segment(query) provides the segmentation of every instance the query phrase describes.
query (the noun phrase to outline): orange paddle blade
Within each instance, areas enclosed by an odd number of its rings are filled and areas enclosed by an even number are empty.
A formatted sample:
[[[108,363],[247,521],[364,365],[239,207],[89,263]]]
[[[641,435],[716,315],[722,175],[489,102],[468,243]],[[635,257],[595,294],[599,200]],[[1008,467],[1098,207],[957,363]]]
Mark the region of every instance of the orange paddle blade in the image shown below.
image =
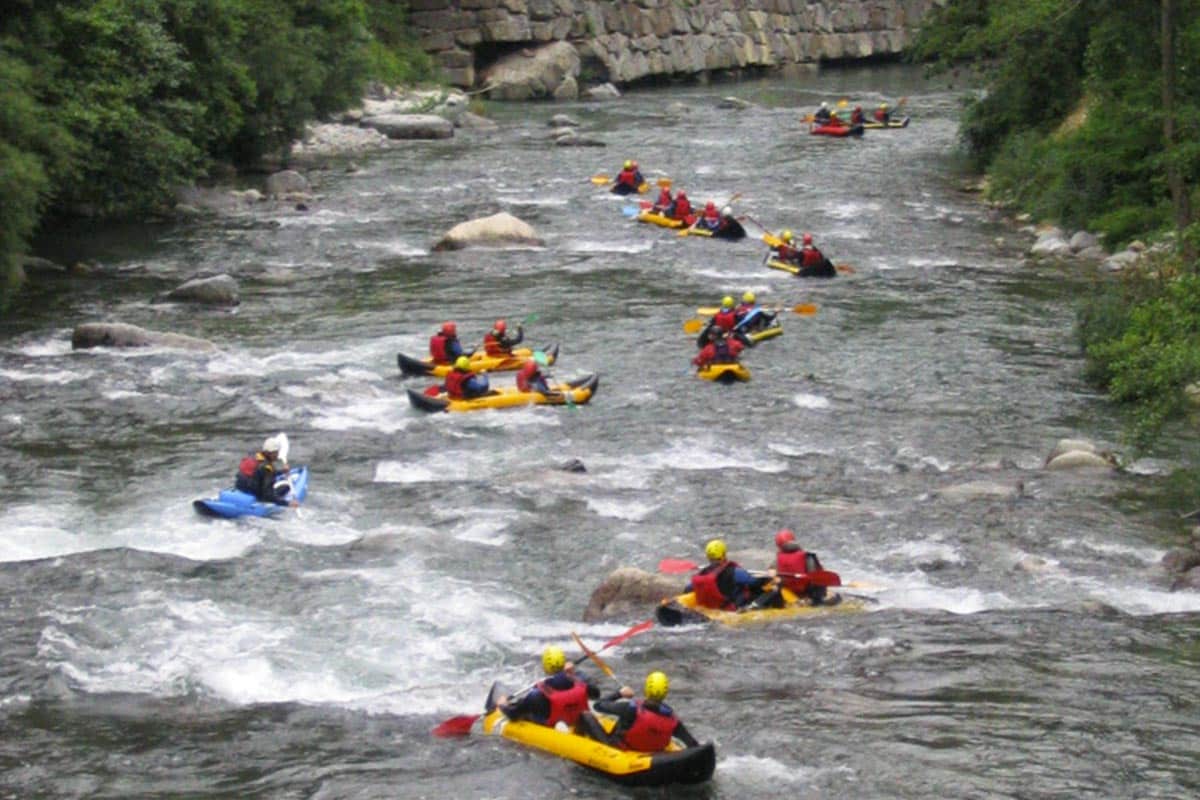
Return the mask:
[[[798,304],[792,308],[792,312],[802,315],[813,315],[817,313],[818,308],[816,304]]]

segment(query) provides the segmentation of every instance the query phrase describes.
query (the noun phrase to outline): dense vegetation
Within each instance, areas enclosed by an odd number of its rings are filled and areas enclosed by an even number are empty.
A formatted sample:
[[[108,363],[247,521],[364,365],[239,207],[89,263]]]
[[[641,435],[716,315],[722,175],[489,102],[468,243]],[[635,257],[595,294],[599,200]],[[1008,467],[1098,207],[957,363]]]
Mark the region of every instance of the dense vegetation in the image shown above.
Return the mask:
[[[1123,278],[1101,282],[1081,307],[1078,327],[1090,378],[1130,410],[1129,438],[1135,454],[1155,444],[1165,424],[1188,409],[1184,388],[1200,380],[1200,264],[1195,256],[1200,239],[1195,188],[1200,177],[1200,8],[1200,0],[952,0],[925,25],[916,54],[940,68],[978,69],[986,91],[966,103],[961,134],[974,165],[988,172],[991,196],[1066,227],[1102,232],[1111,247],[1139,237],[1171,244],[1169,250]]]
[[[244,167],[269,154],[280,153],[301,134],[305,121],[351,105],[360,97],[369,78],[397,84],[430,77],[429,59],[406,39],[406,2],[389,0],[0,0],[0,244],[0,300],[15,274],[13,264],[40,223],[51,217],[82,212],[112,217],[141,214],[161,207],[175,187],[199,179],[215,162]]]

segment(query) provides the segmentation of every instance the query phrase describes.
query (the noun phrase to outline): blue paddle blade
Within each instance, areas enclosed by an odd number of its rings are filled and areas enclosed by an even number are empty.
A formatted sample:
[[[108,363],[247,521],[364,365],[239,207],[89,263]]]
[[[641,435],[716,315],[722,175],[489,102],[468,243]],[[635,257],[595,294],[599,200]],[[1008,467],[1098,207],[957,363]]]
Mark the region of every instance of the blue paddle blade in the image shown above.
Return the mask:
[[[640,206],[633,204],[628,204],[623,207],[622,210],[623,215],[630,218],[635,217],[639,214],[641,210]]]
[[[536,363],[542,366],[549,366],[549,360],[547,354],[543,351],[537,350],[533,352],[533,358]]]

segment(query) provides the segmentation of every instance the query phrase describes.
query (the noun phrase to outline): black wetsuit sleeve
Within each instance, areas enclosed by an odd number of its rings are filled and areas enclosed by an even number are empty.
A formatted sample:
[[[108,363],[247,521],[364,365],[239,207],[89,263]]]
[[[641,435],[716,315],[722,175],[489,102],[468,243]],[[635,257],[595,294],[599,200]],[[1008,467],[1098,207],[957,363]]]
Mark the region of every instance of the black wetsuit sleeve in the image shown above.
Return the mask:
[[[681,720],[679,720],[673,735],[681,741],[688,747],[694,747],[699,746],[700,742],[694,738]]]
[[[536,719],[548,719],[550,710],[547,698],[540,692],[535,691],[526,694],[514,703],[500,706],[502,713],[511,720]]]
[[[254,479],[254,493],[256,498],[263,502],[274,503],[276,500],[274,488],[275,473],[271,467],[264,463],[258,466],[255,472]]]

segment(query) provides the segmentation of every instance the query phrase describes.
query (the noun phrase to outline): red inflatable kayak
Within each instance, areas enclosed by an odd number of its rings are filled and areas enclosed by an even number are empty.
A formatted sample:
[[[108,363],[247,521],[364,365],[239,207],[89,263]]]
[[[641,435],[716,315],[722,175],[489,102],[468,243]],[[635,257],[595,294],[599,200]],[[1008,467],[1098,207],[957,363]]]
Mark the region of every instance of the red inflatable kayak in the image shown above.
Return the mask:
[[[863,125],[859,124],[854,126],[834,125],[812,125],[809,132],[814,135],[821,135],[837,137],[858,136],[862,136],[864,131]]]

